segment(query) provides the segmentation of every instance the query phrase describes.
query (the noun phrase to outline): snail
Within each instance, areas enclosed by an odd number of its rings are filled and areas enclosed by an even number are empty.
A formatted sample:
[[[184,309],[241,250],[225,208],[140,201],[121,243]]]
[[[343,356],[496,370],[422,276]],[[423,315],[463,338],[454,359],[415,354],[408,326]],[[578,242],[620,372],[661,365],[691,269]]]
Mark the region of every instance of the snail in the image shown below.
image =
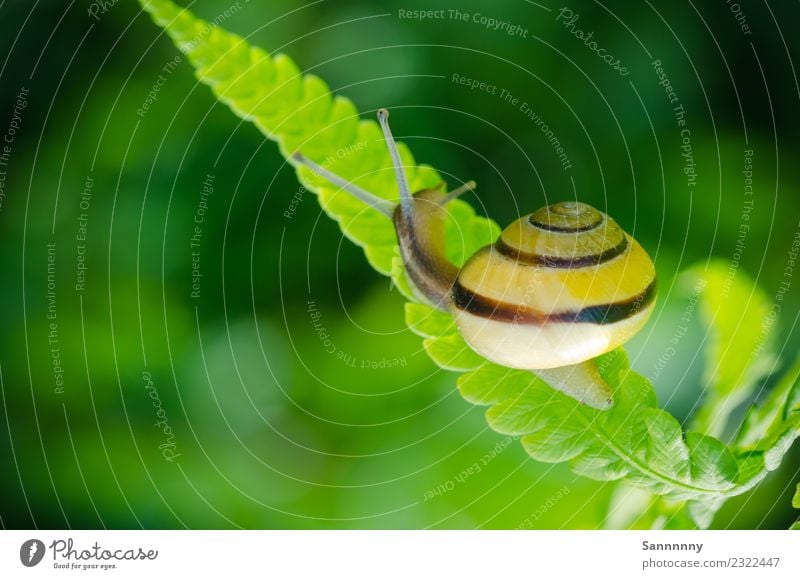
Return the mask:
[[[573,201],[555,203],[516,220],[504,230],[496,242],[475,252],[459,270],[446,256],[444,231],[447,203],[476,186],[472,180],[449,193],[435,187],[411,193],[389,124],[387,109],[378,110],[378,119],[394,165],[401,200],[396,204],[358,187],[296,152],[292,159],[379,211],[393,221],[403,262],[414,295],[433,306],[450,313],[466,343],[486,359],[509,368],[529,370],[553,387],[594,408],[605,409],[612,405],[612,390],[591,360],[625,343],[644,326],[653,310],[656,293],[655,268],[647,252],[610,217],[587,204]]]

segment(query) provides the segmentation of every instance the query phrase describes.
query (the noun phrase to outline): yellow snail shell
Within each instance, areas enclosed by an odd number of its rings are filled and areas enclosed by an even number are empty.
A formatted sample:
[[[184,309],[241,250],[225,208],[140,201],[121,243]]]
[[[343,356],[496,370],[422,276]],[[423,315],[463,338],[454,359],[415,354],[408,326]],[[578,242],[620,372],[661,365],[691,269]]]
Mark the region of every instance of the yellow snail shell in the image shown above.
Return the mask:
[[[653,264],[646,252],[607,215],[584,203],[564,202],[548,206],[519,219],[506,228],[497,242],[478,251],[461,269],[453,289],[452,313],[465,340],[481,355],[501,365],[523,369],[546,369],[576,364],[606,353],[627,341],[643,327],[652,312],[655,294],[655,273]]]

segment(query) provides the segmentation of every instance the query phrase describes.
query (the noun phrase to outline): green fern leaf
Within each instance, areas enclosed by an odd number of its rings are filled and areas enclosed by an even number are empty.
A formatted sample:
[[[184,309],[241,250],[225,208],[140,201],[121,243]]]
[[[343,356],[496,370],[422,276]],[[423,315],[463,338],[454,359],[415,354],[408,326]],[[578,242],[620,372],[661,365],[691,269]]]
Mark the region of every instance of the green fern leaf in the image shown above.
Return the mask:
[[[711,330],[710,344],[706,347],[705,397],[693,420],[692,427],[701,432],[717,436],[724,431],[731,411],[753,393],[758,381],[774,367],[775,359],[771,344],[775,321],[770,318],[771,301],[743,271],[731,271],[727,263],[713,261],[705,265],[692,268],[681,275],[681,283],[687,288],[695,288],[700,297],[700,312],[705,323]]]
[[[753,405],[749,408],[742,425],[735,439],[735,446],[744,449],[755,448],[762,441],[775,436],[777,432],[781,430],[784,422],[789,419],[793,411],[800,407],[800,357],[786,373],[781,380],[765,398],[762,402]]]
[[[454,333],[456,330],[453,318],[447,314],[438,310],[434,310],[421,304],[410,302],[405,305],[405,320],[410,329],[422,337],[427,338],[433,338],[443,336]]]

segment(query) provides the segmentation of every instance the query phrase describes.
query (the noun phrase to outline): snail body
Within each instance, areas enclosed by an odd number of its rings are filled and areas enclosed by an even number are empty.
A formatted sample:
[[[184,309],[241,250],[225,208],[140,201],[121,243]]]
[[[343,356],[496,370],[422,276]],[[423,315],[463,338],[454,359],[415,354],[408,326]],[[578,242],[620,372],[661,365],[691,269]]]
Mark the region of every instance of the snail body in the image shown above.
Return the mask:
[[[394,206],[342,179],[297,153],[292,158],[386,214],[393,221],[406,273],[415,295],[434,306],[450,312],[469,347],[491,361],[510,368],[530,370],[554,387],[595,408],[606,408],[611,405],[611,391],[593,364],[588,361],[625,343],[644,326],[654,306],[656,292],[654,264],[639,243],[621,229],[613,219],[588,205],[577,202],[561,202],[540,209],[511,223],[496,242],[479,250],[459,269],[445,257],[444,234],[447,202],[475,187],[472,181],[447,194],[439,189],[424,189],[411,195],[388,123],[388,111],[380,109],[378,117],[394,162],[401,202]]]

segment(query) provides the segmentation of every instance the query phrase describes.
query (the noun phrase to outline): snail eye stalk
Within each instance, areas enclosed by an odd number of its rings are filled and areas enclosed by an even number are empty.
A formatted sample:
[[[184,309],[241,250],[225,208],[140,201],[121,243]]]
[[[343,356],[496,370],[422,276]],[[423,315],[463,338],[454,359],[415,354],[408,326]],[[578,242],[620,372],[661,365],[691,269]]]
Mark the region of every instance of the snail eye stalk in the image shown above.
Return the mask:
[[[474,190],[476,187],[476,183],[474,180],[470,180],[457,188],[449,192],[443,197],[439,203],[440,205],[445,206],[451,201],[457,198],[467,192]]]
[[[411,195],[409,186],[397,145],[394,139],[388,122],[389,112],[386,108],[382,108],[377,111],[377,116],[384,135],[385,140],[391,156],[395,170],[396,178],[400,194],[400,203],[403,213],[409,216],[412,214],[412,208]]]

